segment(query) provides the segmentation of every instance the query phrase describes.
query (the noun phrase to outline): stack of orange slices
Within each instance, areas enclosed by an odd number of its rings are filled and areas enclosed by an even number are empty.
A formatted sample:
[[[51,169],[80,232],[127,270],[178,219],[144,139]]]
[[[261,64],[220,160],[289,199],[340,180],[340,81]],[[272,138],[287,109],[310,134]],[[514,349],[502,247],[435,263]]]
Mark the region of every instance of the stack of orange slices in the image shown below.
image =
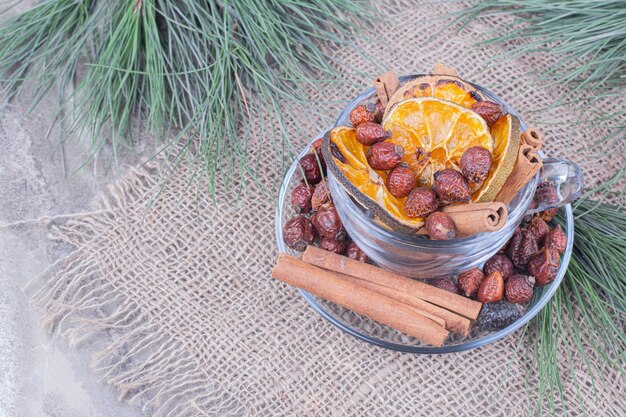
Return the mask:
[[[473,104],[486,98],[468,83],[453,75],[428,75],[415,78],[401,86],[389,100],[382,122],[383,128],[391,132],[391,137],[386,141],[404,147],[403,161],[413,170],[418,186],[432,186],[436,172],[445,168],[460,170],[459,162],[464,150],[474,146],[480,146],[492,152],[492,165],[486,181],[472,194],[472,202],[488,202],[493,201],[513,169],[519,148],[520,127],[518,118],[510,114],[503,115],[490,127],[482,117],[471,109]],[[323,146],[324,157],[334,177],[357,201],[372,211],[380,223],[394,230],[413,232],[423,226],[424,218],[409,218],[404,209],[405,198],[396,198],[390,193],[385,184],[387,172],[373,170],[365,159],[369,147],[357,142],[354,127],[340,126],[330,131],[326,136]],[[338,158],[337,150],[343,158]]]

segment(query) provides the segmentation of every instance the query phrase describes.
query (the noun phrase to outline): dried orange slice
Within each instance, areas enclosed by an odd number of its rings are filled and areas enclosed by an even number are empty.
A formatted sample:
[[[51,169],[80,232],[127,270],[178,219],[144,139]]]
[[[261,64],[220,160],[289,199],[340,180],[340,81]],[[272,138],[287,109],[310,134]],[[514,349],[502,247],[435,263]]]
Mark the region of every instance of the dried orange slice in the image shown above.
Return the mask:
[[[403,162],[407,163],[415,173],[417,181],[420,186],[431,186],[434,181],[433,177],[436,172],[446,168],[451,168],[460,171],[459,165],[461,157],[467,148],[479,146],[493,152],[494,142],[487,124],[483,118],[471,110],[454,103],[431,97],[423,97],[404,100],[395,106],[389,113],[383,121],[383,127],[391,132],[392,136],[388,141],[403,147],[404,151]]]
[[[519,119],[511,114],[508,114],[499,118],[491,128],[491,134],[494,140],[494,148],[492,154],[492,165],[487,178],[481,188],[474,193],[471,201],[478,202],[490,202],[494,200],[514,168],[518,153],[520,144],[520,126]]]
[[[435,97],[458,104],[469,109],[476,102],[484,99],[483,95],[468,83],[458,77],[451,75],[425,75],[406,82],[396,91],[390,99],[386,108],[385,117],[395,105],[409,98],[422,97]]]
[[[424,218],[409,218],[404,211],[404,202],[406,198],[397,198],[390,194],[385,184],[387,172],[374,170],[369,165],[366,158],[366,154],[369,147],[361,144],[356,140],[356,130],[351,127],[341,126],[331,130],[324,139],[322,150],[325,161],[333,161],[327,165],[340,184],[359,202],[371,210],[382,224],[393,228],[403,230],[412,230],[420,228],[424,223]]]

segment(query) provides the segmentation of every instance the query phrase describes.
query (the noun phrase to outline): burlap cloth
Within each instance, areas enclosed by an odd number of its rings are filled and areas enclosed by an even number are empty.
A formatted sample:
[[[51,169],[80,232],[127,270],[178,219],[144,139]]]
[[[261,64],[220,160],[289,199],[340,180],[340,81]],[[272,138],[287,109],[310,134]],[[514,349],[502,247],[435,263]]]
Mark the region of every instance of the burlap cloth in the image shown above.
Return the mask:
[[[52,238],[75,248],[27,287],[34,301],[45,308],[44,321],[51,331],[60,331],[72,345],[92,354],[95,374],[119,391],[121,399],[141,406],[146,415],[164,416],[229,415],[282,416],[510,416],[533,415],[537,405],[537,375],[524,347],[516,353],[520,333],[473,351],[447,355],[417,356],[376,348],[342,333],[315,313],[292,289],[269,278],[277,253],[274,234],[275,195],[262,194],[255,186],[248,187],[236,204],[230,191],[219,185],[215,205],[203,187],[185,192],[192,170],[184,165],[174,172],[162,193],[158,163],[152,162],[131,171],[108,191],[93,213],[51,223]],[[437,20],[459,4],[440,3],[423,7],[394,4],[389,13],[395,16],[375,24],[370,41],[358,41],[363,49],[401,73],[428,71],[437,60],[455,66],[461,75],[492,88],[523,114],[529,123],[543,122],[548,154],[570,158],[581,165],[591,186],[611,176],[625,160],[622,139],[592,148],[588,146],[607,131],[600,125],[571,126],[578,116],[566,106],[536,112],[550,104],[559,90],[538,86],[531,71],[551,67],[554,57],[519,57],[477,75],[477,70],[500,50],[475,45],[485,32],[510,24],[505,19],[476,21],[458,35],[450,28],[432,42],[425,41],[437,29],[449,24],[449,20]],[[581,414],[581,401],[592,416],[624,416],[626,391],[622,375],[598,362],[597,394],[589,380],[584,362],[568,356],[574,347],[562,345],[556,355],[563,375],[566,407],[571,415]],[[310,93],[319,101],[320,116],[303,115],[287,122],[297,150],[322,128],[320,118],[334,116],[346,100],[370,83],[366,77],[355,75],[354,69],[375,73],[381,69],[350,48],[334,50],[337,62],[345,68],[347,82],[325,85]],[[271,185],[281,180],[268,132],[262,149],[250,155],[260,161],[259,181]],[[616,98],[606,109],[624,105],[624,100]],[[555,393],[556,411],[563,411],[563,404]],[[578,392],[571,375],[578,377]],[[331,100],[343,101],[329,106]]]

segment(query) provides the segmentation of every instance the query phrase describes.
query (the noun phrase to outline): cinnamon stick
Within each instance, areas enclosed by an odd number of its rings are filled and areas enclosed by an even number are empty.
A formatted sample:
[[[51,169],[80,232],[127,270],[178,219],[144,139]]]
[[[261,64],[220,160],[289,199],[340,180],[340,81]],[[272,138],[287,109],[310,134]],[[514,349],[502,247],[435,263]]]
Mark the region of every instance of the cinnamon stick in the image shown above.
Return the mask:
[[[529,182],[542,167],[542,159],[531,145],[522,144],[519,150],[517,159],[513,170],[495,199],[495,201],[508,205],[522,188]]]
[[[535,128],[531,127],[521,134],[521,142],[522,144],[531,146],[535,152],[536,152],[542,148],[543,141],[543,137],[540,131]]]
[[[415,309],[383,295],[343,279],[335,273],[314,266],[285,254],[281,254],[272,273],[273,277],[289,284],[305,290],[317,296],[340,305],[366,317],[389,326],[434,346],[441,346],[449,334],[442,326],[418,313]]]
[[[508,213],[506,206],[502,203],[498,202],[490,203],[474,203],[450,205],[443,207],[442,211],[450,216],[456,225],[458,237],[463,237],[485,232],[493,232],[499,230],[506,224]]]
[[[403,292],[471,319],[476,319],[483,304],[464,297],[400,275],[384,269],[323,250],[309,245],[303,254],[302,260],[308,263],[328,270],[345,274]]]
[[[470,320],[453,312],[437,306],[407,293],[372,282],[363,280],[344,274],[339,274],[342,278],[369,289],[415,308],[423,315],[445,327],[447,330],[467,336],[471,324]]]
[[[394,71],[390,71],[386,73],[373,80],[373,83],[377,91],[378,96],[383,106],[386,107],[390,99],[393,95],[400,87],[400,83]]]

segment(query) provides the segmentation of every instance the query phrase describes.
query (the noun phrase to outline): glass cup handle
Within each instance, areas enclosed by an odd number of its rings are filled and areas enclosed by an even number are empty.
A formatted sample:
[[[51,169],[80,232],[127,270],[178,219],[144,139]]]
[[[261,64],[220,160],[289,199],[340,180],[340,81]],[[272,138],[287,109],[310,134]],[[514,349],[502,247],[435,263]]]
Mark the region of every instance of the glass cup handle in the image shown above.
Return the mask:
[[[561,207],[572,202],[581,196],[583,191],[583,174],[580,168],[573,162],[556,158],[544,158],[542,167],[540,171],[538,184],[534,199],[527,214],[532,214],[543,211],[547,209]]]

